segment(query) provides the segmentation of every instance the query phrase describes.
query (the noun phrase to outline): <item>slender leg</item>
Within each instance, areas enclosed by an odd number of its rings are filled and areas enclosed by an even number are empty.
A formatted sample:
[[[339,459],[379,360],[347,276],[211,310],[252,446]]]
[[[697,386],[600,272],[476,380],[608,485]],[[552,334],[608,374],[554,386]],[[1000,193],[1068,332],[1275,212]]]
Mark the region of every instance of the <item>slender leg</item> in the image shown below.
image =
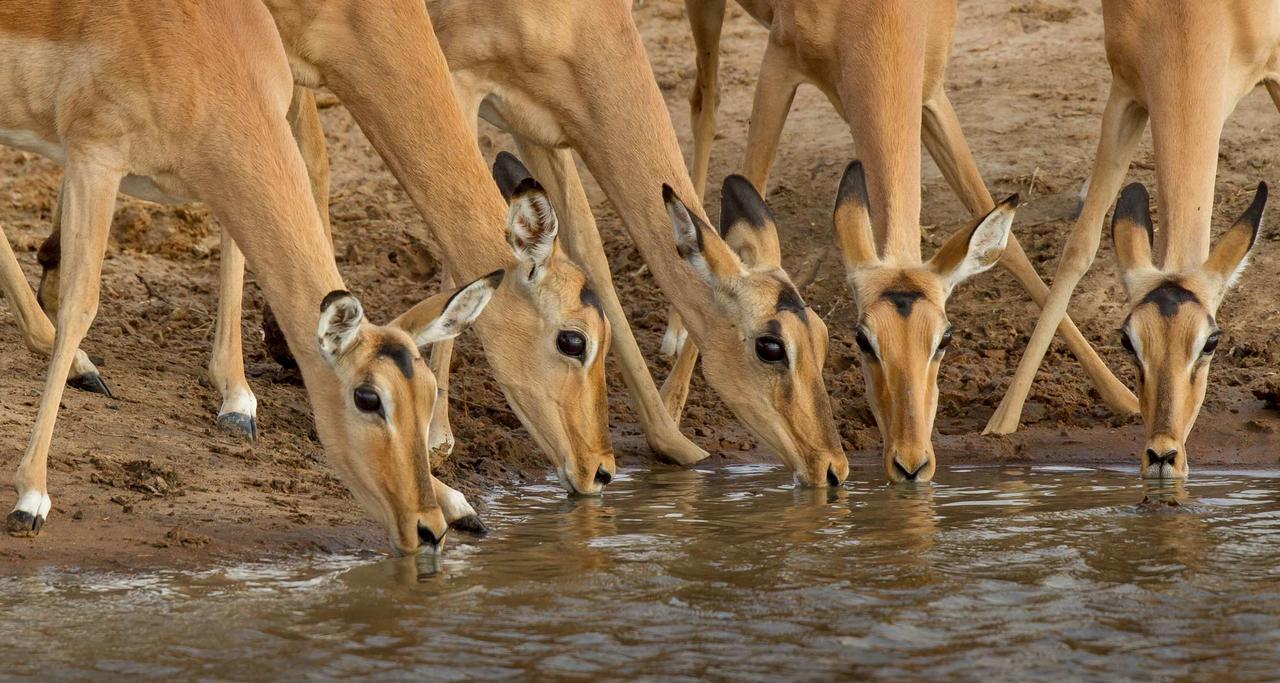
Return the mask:
[[[51,505],[47,487],[47,459],[54,426],[66,379],[80,344],[97,312],[101,271],[116,193],[123,173],[88,160],[73,158],[67,164],[64,186],[66,194],[62,218],[64,279],[53,353],[29,446],[18,466],[14,481],[18,496],[16,507],[8,516],[6,526],[10,534],[24,536],[37,535],[47,518]]]
[[[320,120],[313,90],[299,86],[295,86],[287,117],[291,131],[302,155],[307,171],[313,197],[319,211],[326,234],[332,239],[329,208],[330,166],[323,129]]]
[[[1109,206],[1118,192],[1147,121],[1147,112],[1133,100],[1113,88],[1105,110],[1097,155],[1091,176],[1092,180],[1082,213],[1069,236],[1051,288],[1039,319],[1010,386],[995,414],[990,419],[983,433],[1008,434],[1016,430],[1022,408],[1041,361],[1049,346],[1055,330],[1065,315],[1073,289],[1090,267],[1099,245],[1101,229]]]
[[[585,269],[613,330],[613,350],[622,367],[624,381],[637,411],[649,445],[658,454],[683,465],[692,465],[709,455],[681,434],[676,423],[665,410],[614,289],[601,238],[570,152],[566,150],[554,150],[517,138],[521,155],[531,171],[549,191],[563,227],[561,234],[570,256]]]
[[[208,369],[209,380],[220,392],[222,402],[217,420],[218,426],[227,431],[240,434],[251,440],[256,440],[257,434],[256,414],[257,402],[244,374],[241,322],[245,260],[243,254],[224,228],[221,235],[222,249],[219,278],[220,286],[217,319],[213,348]]]
[[[58,280],[60,255],[60,230],[61,210],[64,193],[60,191],[58,202],[54,206],[54,231],[42,246],[38,259],[44,268],[39,290],[49,298],[33,295],[17,260],[6,239],[0,247],[0,285],[15,315],[26,346],[31,351],[45,358],[52,357],[56,330],[47,315],[57,315]],[[80,390],[112,397],[112,393],[97,369],[84,352],[77,349],[67,381],[69,386]]]
[[[429,429],[428,444],[433,463],[437,463],[452,452],[455,442],[449,418],[449,403],[448,398],[451,361],[454,341],[448,340],[433,345],[430,354],[429,365],[437,382],[437,396]],[[441,292],[453,289],[456,285],[447,265],[442,268],[442,279]]]
[[[718,68],[719,62],[719,46],[725,10],[725,0],[685,0],[696,49],[696,81],[690,97],[691,118],[693,123],[694,152],[691,173],[694,186],[700,200],[705,197],[710,154],[716,130],[716,114],[719,102]]]
[[[923,120],[923,133],[925,145],[954,191],[972,214],[981,215],[994,208],[993,200],[980,176],[954,110],[945,93],[940,90],[925,105]],[[1058,332],[1065,340],[1070,350],[1079,360],[1102,399],[1112,410],[1124,414],[1136,413],[1138,409],[1136,397],[1108,368],[1068,316],[1064,317],[1058,327]],[[1000,264],[1015,277],[1037,305],[1043,307],[1050,291],[1041,279],[1015,236],[1011,236]]]
[[[745,177],[753,183],[763,196],[766,192],[767,177],[775,156],[782,131],[801,79],[793,67],[784,49],[771,42],[765,52],[756,87],[743,166]],[[695,344],[687,341],[679,348],[679,354],[661,390],[663,402],[677,422],[682,413],[697,360],[698,350]]]
[[[451,528],[478,535],[485,535],[489,530],[462,493],[446,485],[437,478],[432,478],[435,497],[441,507],[445,519]]]
[[[1268,93],[1273,101],[1273,103],[1280,111],[1280,82],[1268,80],[1264,83]]]

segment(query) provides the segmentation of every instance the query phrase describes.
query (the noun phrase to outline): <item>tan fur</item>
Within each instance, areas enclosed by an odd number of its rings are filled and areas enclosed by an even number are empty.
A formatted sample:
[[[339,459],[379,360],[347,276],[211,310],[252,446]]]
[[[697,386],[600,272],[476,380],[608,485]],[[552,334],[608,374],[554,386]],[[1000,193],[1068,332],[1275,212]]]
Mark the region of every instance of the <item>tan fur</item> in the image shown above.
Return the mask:
[[[1224,122],[1240,99],[1258,85],[1265,85],[1280,106],[1280,8],[1268,0],[1225,0],[1218,2],[1143,0],[1105,0],[1103,6],[1107,53],[1113,80],[1102,123],[1098,148],[1082,211],[1067,240],[1050,295],[1006,396],[986,427],[989,433],[1013,432],[1037,370],[1051,340],[1052,330],[1065,315],[1072,291],[1090,267],[1098,247],[1103,220],[1120,187],[1149,117],[1154,145],[1161,229],[1157,232],[1152,261],[1164,274],[1192,274],[1204,268],[1209,257],[1210,223],[1220,137]],[[1176,432],[1189,428],[1195,414],[1183,410]],[[1131,300],[1144,294],[1130,287]],[[1204,391],[1203,384],[1186,399]],[[1175,433],[1174,443],[1184,438]]]
[[[97,308],[100,271],[116,191],[121,187],[158,197],[204,201],[243,251],[296,354],[316,416],[317,430],[333,464],[367,510],[387,525],[393,546],[401,553],[418,552],[421,538],[438,543],[447,527],[435,493],[448,489],[431,480],[421,409],[434,402],[434,382],[424,370],[410,380],[376,353],[352,352],[333,365],[322,359],[316,341],[321,299],[343,285],[286,118],[293,90],[289,64],[270,15],[252,0],[214,0],[191,6],[123,0],[61,0],[25,4],[19,12],[0,8],[0,125],[3,141],[51,156],[66,166],[61,212],[62,256],[57,327],[51,361],[31,441],[14,478],[20,502],[7,521],[10,534],[37,534],[50,509],[47,485],[47,456],[63,384]],[[352,404],[351,384],[376,381],[405,408],[390,429],[373,428]],[[407,339],[404,330],[362,323],[360,350]],[[49,325],[27,295],[7,297],[38,330]],[[6,293],[28,287],[9,258],[2,258]],[[447,79],[436,82],[436,99],[450,99]]]

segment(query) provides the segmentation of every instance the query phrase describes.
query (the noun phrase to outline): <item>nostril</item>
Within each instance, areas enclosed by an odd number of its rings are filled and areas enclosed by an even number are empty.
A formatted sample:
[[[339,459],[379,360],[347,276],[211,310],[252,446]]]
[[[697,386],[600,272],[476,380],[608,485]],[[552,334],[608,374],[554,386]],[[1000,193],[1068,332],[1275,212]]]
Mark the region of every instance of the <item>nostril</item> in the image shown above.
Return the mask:
[[[594,477],[596,482],[597,482],[602,486],[606,486],[610,484],[614,475],[607,470],[602,464],[598,469]]]
[[[927,461],[919,465],[913,470],[907,468],[899,459],[895,457],[893,464],[898,473],[907,481],[915,481],[919,475],[925,468]]]
[[[420,544],[426,546],[436,547],[439,545],[441,538],[436,536],[434,532],[426,525],[420,522],[417,526],[417,530]]]
[[[1174,465],[1178,453],[1177,449],[1171,449],[1159,454],[1153,449],[1147,448],[1146,453],[1150,464],[1155,465],[1162,465],[1166,464],[1172,466]]]
[[[829,466],[826,477],[829,486],[834,487],[839,487],[841,483],[841,480],[834,470],[834,466]]]

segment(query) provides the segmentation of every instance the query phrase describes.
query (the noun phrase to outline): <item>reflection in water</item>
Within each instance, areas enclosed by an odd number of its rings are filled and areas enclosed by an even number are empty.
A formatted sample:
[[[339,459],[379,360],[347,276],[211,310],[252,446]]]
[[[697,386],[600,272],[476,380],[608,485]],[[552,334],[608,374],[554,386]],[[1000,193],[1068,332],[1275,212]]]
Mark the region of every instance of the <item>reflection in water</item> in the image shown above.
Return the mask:
[[[0,579],[0,608],[6,617],[0,668],[7,675],[249,678],[315,676],[431,677],[435,679],[677,676],[767,680],[845,677],[1022,678],[1268,678],[1280,663],[1280,480],[1253,473],[1204,473],[1187,483],[1145,484],[1129,473],[1063,468],[976,468],[943,470],[934,485],[886,487],[875,469],[858,472],[837,490],[796,489],[787,474],[770,466],[744,465],[716,472],[664,471],[620,475],[604,498],[567,500],[554,483],[515,489],[489,501],[490,537],[476,541],[454,538],[439,558],[328,557],[290,565],[236,565],[197,573],[93,574],[44,570]]]

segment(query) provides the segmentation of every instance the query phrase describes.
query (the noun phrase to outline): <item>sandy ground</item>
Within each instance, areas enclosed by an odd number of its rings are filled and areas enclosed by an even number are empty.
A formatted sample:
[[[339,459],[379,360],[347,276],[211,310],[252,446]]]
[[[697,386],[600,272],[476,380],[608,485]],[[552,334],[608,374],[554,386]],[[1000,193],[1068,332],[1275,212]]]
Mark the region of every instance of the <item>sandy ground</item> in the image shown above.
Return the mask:
[[[163,207],[122,198],[105,267],[102,307],[85,347],[101,364],[117,399],[68,391],[54,440],[49,475],[54,508],[44,534],[35,540],[0,537],[0,558],[17,566],[34,564],[179,564],[290,553],[383,547],[382,533],[367,522],[323,460],[304,393],[266,357],[258,340],[261,300],[255,287],[248,288],[245,330],[250,380],[258,396],[261,439],[252,446],[214,428],[219,396],[203,379],[216,305],[217,226],[203,207]],[[1015,230],[1043,274],[1052,274],[1080,185],[1088,173],[1108,84],[1099,7],[1065,0],[971,0],[963,3],[947,85],[992,194],[1023,193]],[[1036,309],[1009,275],[994,271],[959,289],[948,308],[958,333],[942,369],[937,444],[941,462],[1015,462],[1135,465],[1142,425],[1101,408],[1074,361],[1059,343],[1050,351],[1026,409],[1023,432],[1000,441],[976,436],[1006,387],[1034,323]],[[384,320],[437,289],[436,265],[415,237],[424,227],[414,208],[340,105],[322,111],[333,160],[332,213],[341,270],[368,309]],[[1276,330],[1277,229],[1267,226],[1249,270],[1218,316],[1227,334],[1212,368],[1210,393],[1190,445],[1195,466],[1276,466],[1279,420],[1253,392],[1275,390],[1280,343]],[[832,247],[829,213],[839,174],[854,152],[847,129],[819,92],[801,88],[771,178],[769,201],[781,225],[786,264],[793,273],[810,266]],[[490,486],[548,477],[548,468],[503,400],[472,338],[462,337],[454,363],[456,451],[437,471],[477,501]],[[854,313],[837,261],[828,258],[804,296],[828,321],[833,335],[826,376],[848,452],[855,466],[877,467],[879,438],[866,405],[851,328]],[[1242,211],[1256,182],[1280,177],[1280,118],[1263,92],[1244,100],[1224,131],[1218,177],[1218,228]],[[0,153],[0,220],[34,285],[38,277],[34,251],[46,234],[60,174],[56,165],[24,153],[3,149]],[[711,162],[713,179],[735,171],[742,155],[756,71],[766,32],[733,6],[724,31],[720,127]],[[685,150],[691,147],[686,103],[693,79],[693,49],[680,1],[648,0],[634,11]],[[7,307],[0,309],[0,470],[12,471],[25,447],[44,375],[44,363],[24,350]],[[644,351],[654,359],[667,311],[602,193],[589,185],[621,294]],[[1106,241],[1096,264],[1079,289],[1072,309],[1076,322],[1127,382],[1133,374],[1116,341],[1123,294]],[[699,377],[691,394],[685,430],[720,461],[766,458]],[[965,211],[927,159],[923,191],[927,254],[966,220]],[[633,469],[653,466],[616,373],[611,376],[612,423],[620,464]],[[1154,183],[1149,137],[1129,175]],[[509,142],[489,129],[480,142],[489,158]],[[718,206],[718,189],[712,188],[706,206]],[[652,368],[663,377],[665,360]]]

